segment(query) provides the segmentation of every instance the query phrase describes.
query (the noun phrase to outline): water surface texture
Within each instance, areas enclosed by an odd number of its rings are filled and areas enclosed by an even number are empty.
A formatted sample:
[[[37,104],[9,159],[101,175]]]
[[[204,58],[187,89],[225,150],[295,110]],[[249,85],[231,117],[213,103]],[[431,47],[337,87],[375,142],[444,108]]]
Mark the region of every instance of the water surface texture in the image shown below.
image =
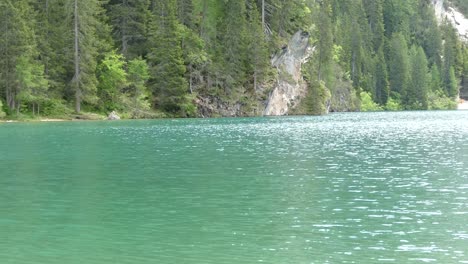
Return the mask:
[[[85,263],[217,263],[468,263],[468,112],[417,112],[336,114],[320,117],[294,117],[272,118],[43,123],[5,123],[0,125],[0,263],[80,264]]]

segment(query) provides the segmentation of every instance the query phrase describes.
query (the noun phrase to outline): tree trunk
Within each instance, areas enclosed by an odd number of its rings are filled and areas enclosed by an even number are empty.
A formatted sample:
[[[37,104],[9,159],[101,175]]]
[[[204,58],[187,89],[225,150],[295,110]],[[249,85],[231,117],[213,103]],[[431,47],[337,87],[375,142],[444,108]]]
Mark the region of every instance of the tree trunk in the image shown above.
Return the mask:
[[[74,0],[74,54],[75,74],[74,78],[75,98],[75,110],[78,114],[79,113],[81,109],[81,100],[80,79],[80,71],[79,50],[79,29],[78,22],[79,24],[78,13],[78,0]]]
[[[189,85],[190,93],[193,94],[193,68],[191,64],[190,64],[188,68],[189,68]]]
[[[45,1],[46,19],[47,22],[46,27],[46,38],[48,41],[49,37],[49,27],[50,29],[49,20],[49,0],[47,0]],[[50,57],[47,57],[44,62],[44,71],[47,76],[49,72],[49,63]]]
[[[122,20],[122,26],[121,24],[122,30],[122,53],[127,59],[128,55],[127,53],[128,47],[128,43],[127,28],[128,24],[127,17],[128,14],[126,14]],[[128,9],[128,2],[127,0],[123,0],[122,4],[123,4],[124,7]]]
[[[262,0],[262,27],[264,31],[265,32],[266,32],[265,21],[265,0]]]

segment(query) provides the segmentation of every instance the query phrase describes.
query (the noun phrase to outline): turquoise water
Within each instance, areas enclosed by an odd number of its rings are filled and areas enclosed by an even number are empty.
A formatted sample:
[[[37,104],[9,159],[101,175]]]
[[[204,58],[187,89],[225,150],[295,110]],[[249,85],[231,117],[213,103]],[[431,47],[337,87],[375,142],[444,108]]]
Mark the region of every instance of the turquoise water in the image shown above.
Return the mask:
[[[0,263],[290,263],[468,263],[468,112],[454,112],[417,112],[336,114],[320,117],[304,117],[96,122],[28,123],[0,123]]]

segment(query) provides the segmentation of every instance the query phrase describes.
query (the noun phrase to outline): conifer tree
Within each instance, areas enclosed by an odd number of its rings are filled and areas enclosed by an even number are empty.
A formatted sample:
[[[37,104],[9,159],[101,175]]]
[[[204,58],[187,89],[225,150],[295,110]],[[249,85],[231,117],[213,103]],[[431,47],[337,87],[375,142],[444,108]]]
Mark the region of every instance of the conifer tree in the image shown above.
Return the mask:
[[[249,30],[248,39],[248,65],[250,65],[250,74],[253,79],[253,90],[257,91],[259,85],[265,80],[268,70],[270,66],[268,52],[268,48],[266,38],[262,24],[261,17],[256,7],[253,3],[248,13],[249,20],[248,25]]]
[[[382,46],[378,51],[376,60],[375,73],[375,78],[376,80],[374,98],[375,96],[375,101],[381,105],[385,105],[387,103],[389,96],[389,86],[388,79],[387,66],[384,55]]]
[[[317,34],[318,38],[317,46],[318,58],[318,74],[317,81],[327,80],[329,78],[324,78],[324,75],[329,73],[332,56],[333,42],[333,36],[331,20],[331,13],[332,9],[328,1],[323,1],[320,5],[317,24],[318,26],[318,30]]]
[[[47,90],[47,81],[44,76],[44,69],[42,64],[37,59],[39,53],[37,47],[35,40],[34,24],[32,7],[27,0],[16,0],[18,1],[5,0],[0,3],[0,19],[2,22],[0,26],[0,90],[5,97],[9,110],[19,113],[22,102],[38,104],[39,100],[44,98],[44,91]]]
[[[115,41],[118,45],[121,52],[127,59],[129,59],[146,54],[146,50],[144,44],[147,39],[147,28],[149,16],[149,12],[150,0],[112,0],[109,4],[109,15],[113,28],[113,34]]]
[[[181,24],[184,25],[189,28],[193,28],[193,1],[191,0],[177,0],[178,5],[177,12],[178,19]]]
[[[428,87],[427,83],[428,79],[428,64],[426,56],[422,48],[413,46],[411,53],[411,81],[406,94],[407,98],[406,100],[408,109],[424,110],[428,108]]]
[[[410,65],[409,66],[408,48],[405,40],[402,34],[398,33],[395,33],[390,41],[390,49],[388,54],[389,60],[388,66],[389,70],[389,77],[390,91],[395,93],[399,95],[403,99],[405,98],[407,89],[408,89]]]
[[[44,66],[45,74],[49,81],[49,87],[48,94],[49,98],[54,98],[61,99],[66,93],[65,88],[69,82],[69,73],[73,70],[73,65],[69,62],[73,61],[73,42],[70,28],[69,13],[70,4],[65,0],[40,0],[33,1],[36,12],[36,36],[38,47],[40,54],[40,60]]]
[[[80,113],[82,101],[93,104],[96,103],[98,98],[96,97],[97,85],[96,70],[99,51],[103,44],[102,32],[106,33],[107,26],[103,24],[100,17],[105,15],[103,7],[104,1],[98,0],[68,0],[72,18],[71,25],[71,30],[73,37],[73,62],[74,68],[73,73],[73,77],[71,81],[71,87],[75,98],[75,112]]]
[[[221,25],[220,25],[223,33],[220,37],[221,41],[220,40],[222,58],[224,81],[224,90],[227,95],[241,91],[246,80],[246,53],[247,49],[246,40],[246,28],[247,24],[246,17],[246,9],[245,2],[236,0],[227,0],[223,10],[223,14]]]
[[[151,27],[150,26],[151,33],[149,43],[151,48],[148,57],[151,67],[152,80],[151,81],[151,88],[154,96],[153,105],[158,107],[172,114],[184,116],[189,115],[192,108],[191,103],[187,97],[188,91],[188,84],[186,79],[184,78],[186,69],[184,65],[183,56],[181,45],[180,24],[178,23],[176,13],[177,5],[175,0],[169,0],[154,3]]]
[[[442,75],[444,88],[446,95],[451,98],[456,98],[458,95],[458,84],[456,79],[456,75],[457,61],[461,58],[458,58],[458,43],[457,34],[452,26],[447,22],[444,26],[445,33],[445,37],[443,63],[443,71]]]
[[[368,23],[372,37],[372,41],[373,49],[377,54],[377,52],[383,44],[384,38],[384,31],[383,8],[383,0],[364,0],[364,5],[366,13],[368,19]]]

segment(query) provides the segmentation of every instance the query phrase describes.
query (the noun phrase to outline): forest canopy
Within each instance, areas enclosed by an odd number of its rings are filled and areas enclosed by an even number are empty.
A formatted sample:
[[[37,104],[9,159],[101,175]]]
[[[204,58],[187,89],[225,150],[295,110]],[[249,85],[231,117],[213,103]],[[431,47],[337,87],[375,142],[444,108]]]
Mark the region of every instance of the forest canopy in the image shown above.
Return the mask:
[[[314,114],[326,111],[453,109],[461,89],[468,89],[468,50],[453,27],[447,22],[437,20],[430,0],[163,0],[1,0],[0,6],[0,115],[18,116],[25,115],[59,116],[83,112],[107,113],[117,111],[129,118],[148,118],[162,116],[199,116],[200,102],[208,102],[214,105],[240,106],[242,115],[257,115],[265,103],[278,76],[269,59],[284,46],[295,32],[301,29],[310,33],[310,41],[315,47],[315,53],[303,69],[304,81],[308,84],[309,95],[303,100],[307,113]],[[453,0],[452,3],[465,13],[468,8],[464,1]]]

